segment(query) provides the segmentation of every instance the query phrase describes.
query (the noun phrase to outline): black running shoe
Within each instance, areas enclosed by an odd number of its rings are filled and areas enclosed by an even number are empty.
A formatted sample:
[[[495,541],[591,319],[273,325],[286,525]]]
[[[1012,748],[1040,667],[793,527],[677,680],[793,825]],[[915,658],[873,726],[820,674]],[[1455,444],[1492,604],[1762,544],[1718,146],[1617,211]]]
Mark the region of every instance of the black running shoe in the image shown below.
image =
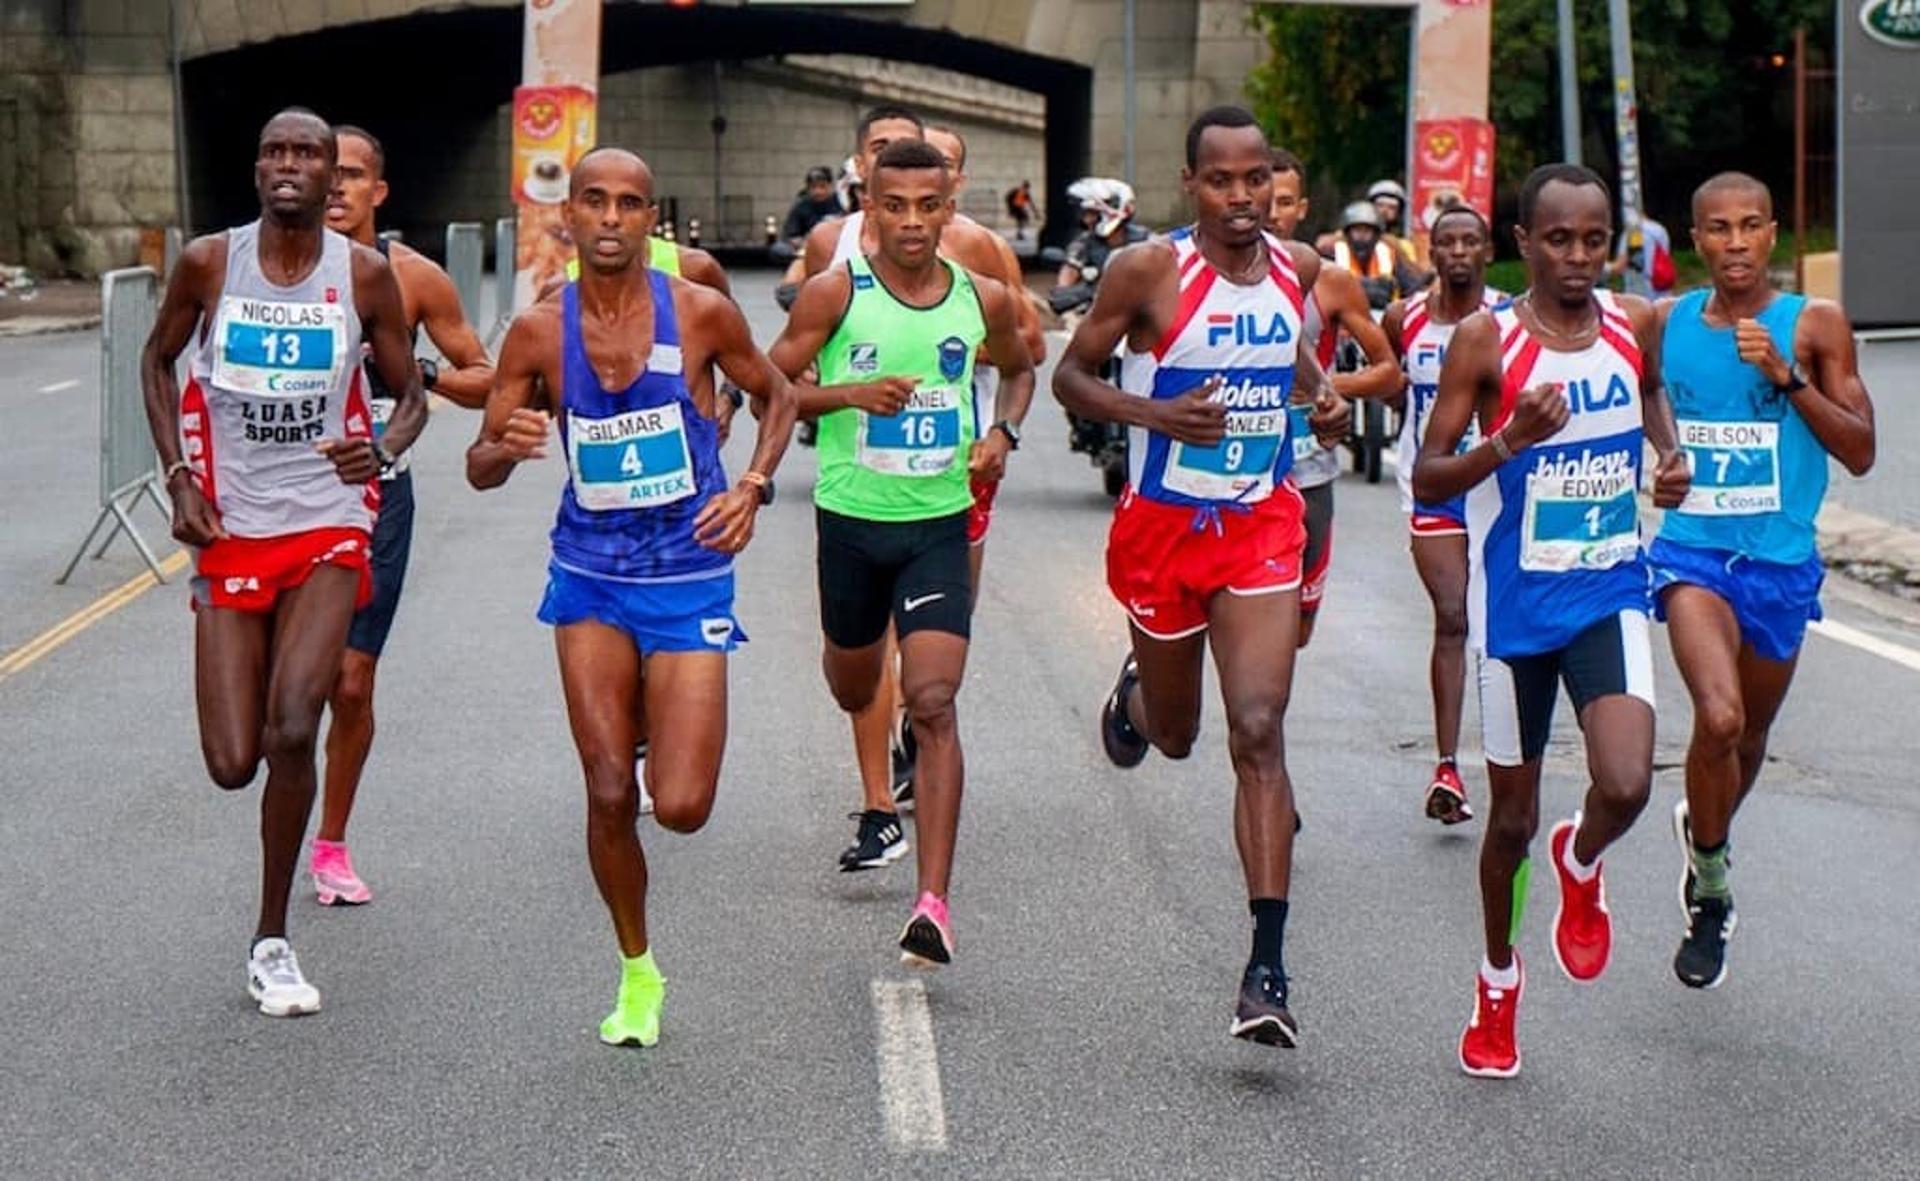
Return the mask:
[[[909,849],[897,814],[878,810],[848,814],[859,821],[855,843],[842,853],[839,863],[842,872],[854,872],[885,867],[905,856]]]
[[[1235,1018],[1230,1029],[1232,1036],[1265,1045],[1293,1048],[1299,1044],[1299,1025],[1287,1008],[1289,980],[1281,971],[1267,964],[1253,962],[1248,965],[1240,991]]]
[[[917,743],[910,725],[903,720],[891,749],[891,767],[892,771],[891,794],[896,806],[910,806],[914,799],[914,775],[917,762]]]
[[[1675,974],[1683,984],[1696,989],[1710,989],[1718,986],[1724,979],[1727,971],[1726,948],[1738,920],[1731,896],[1725,898],[1699,897],[1694,900],[1689,913],[1688,929],[1674,961]]]
[[[1150,745],[1129,721],[1125,699],[1139,680],[1137,662],[1130,654],[1124,662],[1113,691],[1102,708],[1101,729],[1104,748],[1108,757],[1117,767],[1130,768],[1139,765],[1145,758]]]

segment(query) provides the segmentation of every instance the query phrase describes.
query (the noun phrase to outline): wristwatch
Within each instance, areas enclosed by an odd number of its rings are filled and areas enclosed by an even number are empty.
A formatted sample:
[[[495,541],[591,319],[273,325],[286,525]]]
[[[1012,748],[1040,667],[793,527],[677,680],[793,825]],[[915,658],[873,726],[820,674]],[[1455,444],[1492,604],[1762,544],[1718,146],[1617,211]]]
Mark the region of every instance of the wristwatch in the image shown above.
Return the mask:
[[[389,452],[382,443],[370,437],[367,441],[379,466],[379,475],[386,476],[398,462],[398,457]]]
[[[743,407],[746,399],[742,389],[730,382],[724,382],[720,390],[721,395],[729,401],[736,412]]]
[[[417,362],[420,373],[423,389],[428,390],[433,390],[437,384],[439,373],[437,362],[427,358],[418,358]]]
[[[1809,383],[1797,360],[1790,364],[1787,383],[1775,385],[1776,392],[1786,395],[1790,395],[1808,387]]]
[[[1008,439],[1011,450],[1018,450],[1021,443],[1021,433],[1018,425],[1010,420],[1003,419],[994,423],[990,429],[1000,431]]]

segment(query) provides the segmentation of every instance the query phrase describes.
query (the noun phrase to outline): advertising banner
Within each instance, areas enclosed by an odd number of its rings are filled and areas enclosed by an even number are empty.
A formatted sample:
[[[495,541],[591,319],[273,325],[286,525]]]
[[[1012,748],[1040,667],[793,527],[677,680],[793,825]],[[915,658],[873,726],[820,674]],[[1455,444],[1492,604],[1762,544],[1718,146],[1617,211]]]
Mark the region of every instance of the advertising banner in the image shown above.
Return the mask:
[[[1492,0],[1418,0],[1415,17],[1413,129],[1410,157],[1408,227],[1421,258],[1425,259],[1427,230],[1433,213],[1448,199],[1462,199],[1492,218],[1494,133],[1488,117]]]
[[[522,85],[516,89],[513,102],[511,194],[517,209],[515,307],[525,307],[545,283],[562,274],[574,251],[561,213],[573,164],[595,145],[597,89],[602,0],[526,0]]]
[[[1450,205],[1464,203],[1475,209],[1491,224],[1493,217],[1494,186],[1493,167],[1495,128],[1485,119],[1456,118],[1420,120],[1416,123],[1411,200],[1416,232],[1424,239],[1438,214]]]

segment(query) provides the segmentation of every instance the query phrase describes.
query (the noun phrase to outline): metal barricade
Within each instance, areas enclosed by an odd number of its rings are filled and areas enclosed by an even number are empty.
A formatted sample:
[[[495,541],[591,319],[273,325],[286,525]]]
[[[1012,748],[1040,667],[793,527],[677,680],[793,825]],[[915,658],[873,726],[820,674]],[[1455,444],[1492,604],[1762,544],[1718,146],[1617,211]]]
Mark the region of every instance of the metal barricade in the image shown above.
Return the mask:
[[[495,221],[495,281],[496,293],[495,320],[486,335],[486,346],[490,352],[513,315],[515,285],[517,274],[517,217],[502,217]]]
[[[454,285],[465,317],[472,321],[480,318],[484,276],[485,227],[479,222],[456,222],[448,224],[446,231],[446,270]]]
[[[111,271],[102,278],[101,368],[99,513],[57,582],[64,585],[107,521],[114,525],[91,555],[97,560],[123,531],[160,583],[167,581],[157,559],[138,530],[129,511],[145,496],[167,521],[171,519],[170,507],[160,495],[161,481],[145,407],[140,373],[141,353],[156,318],[159,298],[158,278],[151,268],[137,267]]]

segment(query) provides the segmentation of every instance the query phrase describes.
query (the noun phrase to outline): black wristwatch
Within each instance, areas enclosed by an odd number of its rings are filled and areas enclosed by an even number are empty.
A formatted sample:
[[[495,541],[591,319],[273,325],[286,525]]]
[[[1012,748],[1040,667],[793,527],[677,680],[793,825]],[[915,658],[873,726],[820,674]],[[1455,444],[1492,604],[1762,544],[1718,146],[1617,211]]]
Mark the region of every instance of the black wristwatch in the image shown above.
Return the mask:
[[[721,388],[721,395],[727,398],[736,412],[743,407],[746,399],[742,389],[730,382],[724,382]]]
[[[1789,366],[1789,377],[1786,383],[1774,386],[1777,392],[1784,395],[1790,395],[1808,387],[1809,383],[1797,361]]]
[[[1012,421],[1003,419],[994,423],[990,429],[999,431],[1008,439],[1011,450],[1018,450],[1021,443],[1021,436],[1019,426]]]
[[[379,468],[379,475],[384,476],[390,473],[398,462],[398,457],[389,452],[380,441],[369,437],[367,441]]]
[[[418,358],[417,362],[420,373],[423,388],[430,391],[434,389],[437,384],[439,369],[437,362],[427,358]]]

